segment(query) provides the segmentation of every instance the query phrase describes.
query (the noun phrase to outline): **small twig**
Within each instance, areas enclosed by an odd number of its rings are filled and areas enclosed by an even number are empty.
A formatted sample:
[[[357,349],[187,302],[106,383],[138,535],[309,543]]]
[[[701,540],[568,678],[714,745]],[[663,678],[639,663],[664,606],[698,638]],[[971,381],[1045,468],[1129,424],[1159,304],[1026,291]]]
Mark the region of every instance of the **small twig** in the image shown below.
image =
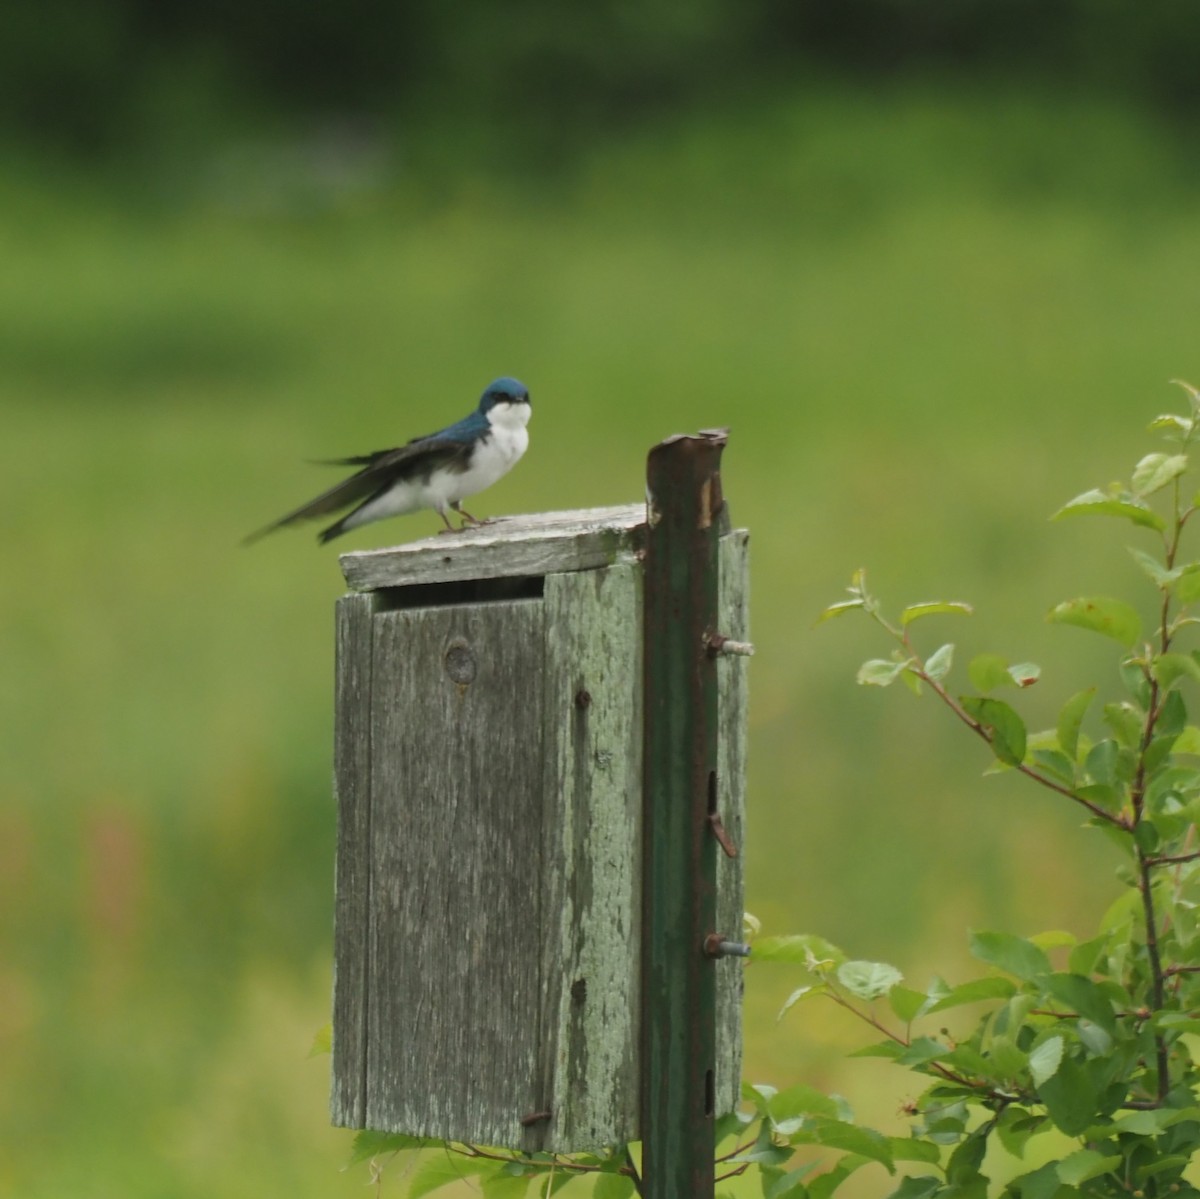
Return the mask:
[[[717,1156],[714,1160],[718,1163],[728,1161],[740,1154],[752,1148],[756,1142],[753,1139],[737,1146],[732,1150],[726,1154]]]
[[[1011,1102],[1013,1098],[981,1081],[959,1073],[935,1060],[924,1063],[928,1069],[935,1072],[948,1081],[981,1092],[998,1101]],[[871,1014],[857,1007],[844,998],[836,989],[831,986],[824,992],[837,1004],[858,1017],[901,1046],[908,1048],[911,1042],[888,1028]]]
[[[1077,793],[1070,788],[1058,783],[1023,763],[1019,763],[1012,767],[1028,778],[1084,807],[1096,818],[1128,831],[1130,826],[1124,818],[1108,811]],[[967,713],[939,682],[925,672],[923,663],[917,657],[918,665],[914,672],[923,682],[927,683],[943,703],[969,728],[991,746],[993,740],[985,726]],[[912,647],[905,633],[902,638],[911,652]]]
[[[1152,856],[1145,859],[1145,865],[1151,867],[1163,865],[1186,863],[1200,858],[1200,851],[1193,851],[1188,853],[1169,855]]]
[[[638,1172],[634,1162],[631,1150],[628,1145],[625,1148],[625,1152],[627,1167],[621,1171],[631,1177],[636,1193],[640,1196],[644,1195],[643,1185],[643,1181]]]
[[[715,1182],[720,1182],[742,1175],[748,1168],[751,1163],[744,1163],[736,1168],[715,1177]]]

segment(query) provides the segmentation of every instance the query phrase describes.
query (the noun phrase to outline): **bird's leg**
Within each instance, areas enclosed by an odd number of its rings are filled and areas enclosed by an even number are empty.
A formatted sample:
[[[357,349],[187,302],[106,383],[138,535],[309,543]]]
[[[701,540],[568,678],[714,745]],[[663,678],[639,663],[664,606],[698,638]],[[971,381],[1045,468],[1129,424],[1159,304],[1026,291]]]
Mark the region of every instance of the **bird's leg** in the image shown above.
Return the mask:
[[[460,504],[456,502],[450,506],[464,519],[463,528],[468,527],[468,522],[471,526],[478,527],[491,522],[484,520],[480,520],[462,508]]]
[[[445,526],[442,530],[438,530],[438,533],[443,535],[449,533],[454,533],[460,531],[453,526],[444,510],[440,508],[436,510],[443,521]]]

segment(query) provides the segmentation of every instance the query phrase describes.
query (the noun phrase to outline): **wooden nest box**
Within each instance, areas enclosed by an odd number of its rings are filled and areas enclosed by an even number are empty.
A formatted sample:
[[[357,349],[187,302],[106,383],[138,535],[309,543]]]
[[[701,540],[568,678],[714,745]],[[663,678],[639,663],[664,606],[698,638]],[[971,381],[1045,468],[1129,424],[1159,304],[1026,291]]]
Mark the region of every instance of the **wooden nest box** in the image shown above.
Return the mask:
[[[644,1027],[644,939],[647,507],[639,505],[525,516],[389,549],[345,554],[340,561],[351,592],[337,604],[335,776],[338,808],[332,1111],[334,1124],[528,1150],[581,1151],[641,1138],[645,1094]],[[716,655],[719,743],[708,821],[722,841],[714,846],[716,934],[739,941],[742,927],[742,856],[729,856],[742,841],[745,726],[745,658]],[[697,968],[715,975],[716,1037],[703,1103],[709,1117],[736,1106],[740,1063],[741,963],[711,956]],[[717,583],[718,633],[737,642],[746,640],[747,533],[729,529],[722,504]],[[694,878],[687,885],[712,891],[712,879]]]

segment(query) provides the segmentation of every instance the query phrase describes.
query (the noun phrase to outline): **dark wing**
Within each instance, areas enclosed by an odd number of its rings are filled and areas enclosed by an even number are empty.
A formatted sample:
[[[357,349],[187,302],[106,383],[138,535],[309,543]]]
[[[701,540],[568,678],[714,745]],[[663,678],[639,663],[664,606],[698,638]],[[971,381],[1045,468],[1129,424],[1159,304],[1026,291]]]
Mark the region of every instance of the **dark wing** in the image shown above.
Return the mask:
[[[336,465],[362,465],[362,469],[302,506],[247,536],[242,544],[250,544],[277,529],[339,511],[353,504],[359,506],[370,501],[396,483],[423,474],[428,475],[436,466],[450,464],[460,459],[464,470],[471,450],[469,443],[432,437],[415,440],[402,447],[353,458],[331,461]]]
[[[405,455],[427,443],[431,446],[458,438],[446,438],[443,434],[455,432],[456,426],[436,434],[423,435],[412,439],[398,449],[377,451],[364,455],[333,459],[312,460],[316,465],[359,466],[372,466],[395,455]],[[459,422],[460,426],[466,422]]]

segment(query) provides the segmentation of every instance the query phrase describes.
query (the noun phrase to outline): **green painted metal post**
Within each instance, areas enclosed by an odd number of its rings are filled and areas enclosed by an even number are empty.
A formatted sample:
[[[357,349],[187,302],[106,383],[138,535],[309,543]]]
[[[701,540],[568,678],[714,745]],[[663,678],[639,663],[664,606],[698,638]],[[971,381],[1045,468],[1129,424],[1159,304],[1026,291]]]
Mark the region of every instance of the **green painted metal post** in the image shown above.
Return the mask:
[[[716,921],[716,827],[717,673],[709,638],[717,633],[719,536],[727,524],[718,468],[726,437],[724,430],[668,439],[650,451],[647,470],[648,512],[644,601],[644,825],[641,1131],[643,1144],[643,1194],[646,1199],[711,1199],[714,1193],[715,964],[704,947]]]

